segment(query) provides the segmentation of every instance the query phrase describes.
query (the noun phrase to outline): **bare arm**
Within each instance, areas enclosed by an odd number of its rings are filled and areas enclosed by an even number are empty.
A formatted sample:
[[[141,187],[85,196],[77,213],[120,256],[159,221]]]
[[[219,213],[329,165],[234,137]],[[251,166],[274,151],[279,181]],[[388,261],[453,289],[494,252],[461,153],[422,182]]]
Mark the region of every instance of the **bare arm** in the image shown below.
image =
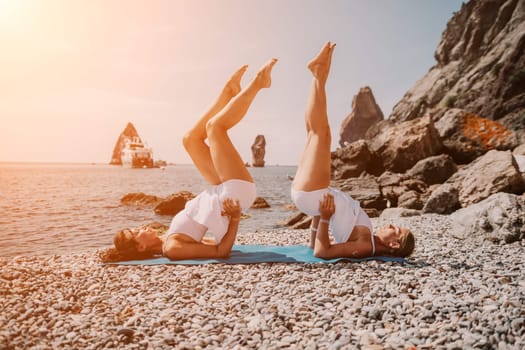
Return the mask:
[[[370,244],[367,242],[355,241],[336,244],[331,244],[328,233],[329,220],[335,211],[335,207],[333,195],[327,193],[324,198],[320,202],[319,208],[320,210],[320,217],[317,234],[315,239],[314,256],[325,259],[329,259],[333,258],[342,257],[360,258],[370,256]]]

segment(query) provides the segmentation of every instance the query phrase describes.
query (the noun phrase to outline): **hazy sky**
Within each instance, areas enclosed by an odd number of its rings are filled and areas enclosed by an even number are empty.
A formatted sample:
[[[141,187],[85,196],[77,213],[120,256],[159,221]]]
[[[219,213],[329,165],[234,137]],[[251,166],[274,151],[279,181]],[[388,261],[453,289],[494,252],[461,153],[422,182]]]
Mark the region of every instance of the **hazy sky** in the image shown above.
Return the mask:
[[[229,133],[245,161],[251,161],[251,146],[257,134],[266,135],[266,164],[294,165],[305,141],[304,114],[311,76],[305,65],[328,39],[337,43],[327,86],[328,110],[333,136],[333,150],[338,146],[340,123],[350,113],[352,98],[362,86],[370,86],[386,118],[403,95],[435,62],[433,55],[447,22],[463,2],[458,0],[347,0],[343,1],[269,0],[134,1],[130,0],[0,0],[0,161],[109,162],[117,138],[128,122],[133,122],[141,137],[154,149],[154,158],[179,163],[190,163],[181,143],[182,136],[214,100],[229,76],[244,63],[250,65],[242,83],[247,83],[262,64],[272,57],[280,59],[273,71],[272,87],[260,93],[243,121]]]

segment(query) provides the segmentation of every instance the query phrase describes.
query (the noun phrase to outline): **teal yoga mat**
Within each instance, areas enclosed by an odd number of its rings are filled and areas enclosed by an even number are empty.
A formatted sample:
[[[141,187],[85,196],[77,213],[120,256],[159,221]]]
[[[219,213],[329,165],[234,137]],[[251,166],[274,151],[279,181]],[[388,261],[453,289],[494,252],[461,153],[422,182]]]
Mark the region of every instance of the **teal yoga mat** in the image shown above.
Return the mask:
[[[274,262],[277,263],[333,263],[341,261],[359,262],[362,261],[375,260],[405,263],[405,258],[380,256],[370,257],[360,259],[350,258],[339,258],[327,260],[315,257],[312,250],[307,246],[302,245],[282,246],[256,245],[235,245],[232,250],[229,258],[225,259],[205,259],[183,260],[172,261],[165,257],[161,257],[145,260],[138,260],[119,262],[114,264],[127,265],[158,265],[167,264],[190,265],[217,264],[217,263],[226,264],[250,264]]]

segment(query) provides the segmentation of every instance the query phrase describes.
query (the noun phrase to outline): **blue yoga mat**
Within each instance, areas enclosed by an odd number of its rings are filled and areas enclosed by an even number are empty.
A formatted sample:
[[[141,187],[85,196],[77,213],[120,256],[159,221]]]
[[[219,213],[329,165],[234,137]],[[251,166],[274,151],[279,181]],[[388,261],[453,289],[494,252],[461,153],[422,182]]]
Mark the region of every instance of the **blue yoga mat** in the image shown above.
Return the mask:
[[[380,256],[370,257],[360,259],[352,258],[339,258],[327,260],[315,257],[312,250],[307,246],[302,245],[282,246],[254,245],[235,245],[232,250],[229,258],[225,259],[206,259],[178,260],[174,261],[164,257],[155,258],[146,260],[138,260],[118,262],[115,264],[128,265],[157,265],[168,264],[191,265],[216,264],[218,263],[227,264],[249,264],[275,262],[282,263],[333,263],[341,261],[359,262],[362,261],[375,260],[405,263],[405,258]]]

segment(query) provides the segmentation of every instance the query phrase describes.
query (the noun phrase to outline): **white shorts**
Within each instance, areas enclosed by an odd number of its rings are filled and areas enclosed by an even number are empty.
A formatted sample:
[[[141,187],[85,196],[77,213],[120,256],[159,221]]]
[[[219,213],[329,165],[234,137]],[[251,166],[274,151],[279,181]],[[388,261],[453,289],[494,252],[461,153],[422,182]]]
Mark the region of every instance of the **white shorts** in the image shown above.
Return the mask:
[[[350,197],[349,195],[339,190],[330,187],[318,190],[310,191],[298,191],[292,188],[291,191],[291,197],[296,207],[307,215],[316,216],[320,215],[319,208],[319,203],[326,193],[331,193],[334,197],[335,211],[330,220],[330,230],[336,243],[343,243],[348,241],[353,229],[356,225],[367,226],[372,233],[372,225],[369,217],[360,206],[359,202]]]
[[[212,235],[219,244],[227,231],[229,223],[228,217],[220,215],[223,211],[222,202],[227,198],[238,200],[243,211],[249,208],[253,203],[256,197],[256,188],[253,182],[236,179],[232,179],[203,191],[198,196],[186,203],[184,212],[187,217],[206,228]],[[198,241],[202,240],[202,235],[199,240],[197,235],[187,234]],[[192,225],[197,227],[197,231],[201,232],[198,225]],[[171,226],[169,231],[172,232]]]

